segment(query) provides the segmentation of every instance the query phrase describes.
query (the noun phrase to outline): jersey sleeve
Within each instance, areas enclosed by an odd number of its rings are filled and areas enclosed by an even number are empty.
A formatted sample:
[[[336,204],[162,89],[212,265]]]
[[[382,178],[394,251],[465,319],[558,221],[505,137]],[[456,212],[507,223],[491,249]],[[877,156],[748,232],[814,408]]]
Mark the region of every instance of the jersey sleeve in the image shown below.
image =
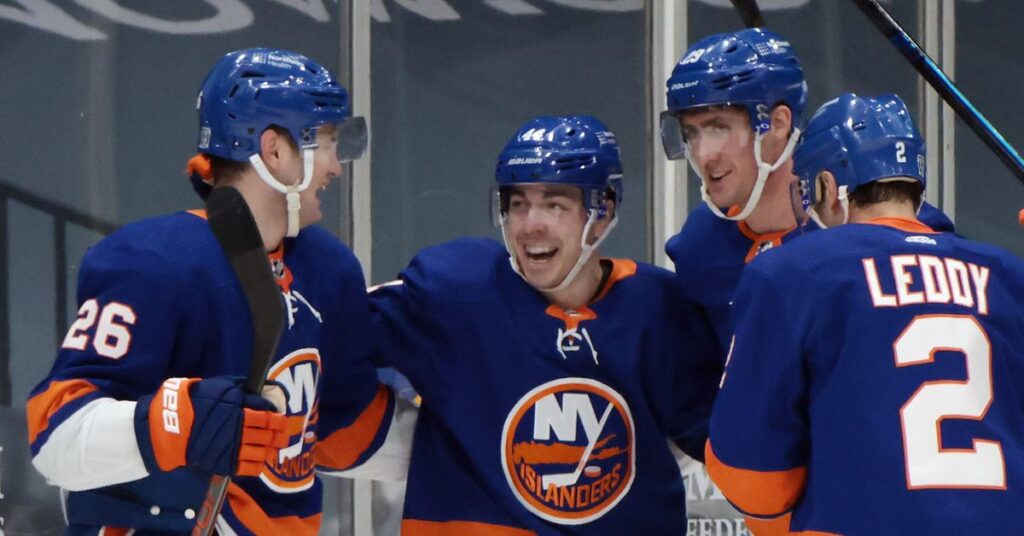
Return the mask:
[[[372,340],[370,336],[369,309],[363,276],[356,260],[346,249],[337,283],[339,308],[338,321],[325,331],[330,339],[325,346],[330,352],[324,359],[324,384],[320,390],[320,421],[318,427],[319,440],[315,448],[317,465],[320,472],[339,473],[360,467],[367,472],[378,465],[383,457],[391,460],[383,466],[396,470],[395,479],[405,475],[401,467],[403,455],[407,466],[408,451],[411,446],[411,432],[407,430],[408,417],[395,426],[396,398],[391,390],[379,382],[371,358]],[[380,478],[389,478],[386,471],[380,474],[368,473]],[[408,437],[398,434],[404,431]]]
[[[722,371],[721,350],[707,316],[699,306],[677,294],[669,304],[668,326],[657,336],[660,340],[653,364],[648,370],[646,382],[653,387],[651,391],[655,401],[652,406],[668,437],[687,455],[699,461],[704,461],[704,445],[708,436],[708,424]],[[673,277],[673,288],[678,290],[678,284]],[[663,343],[671,339],[670,345]],[[667,337],[670,332],[675,336]]]
[[[104,247],[102,243],[85,256],[79,273],[78,314],[63,342],[55,363],[47,377],[34,388],[27,403],[28,433],[34,465],[53,483],[69,489],[84,489],[115,484],[144,477],[147,473],[136,443],[133,424],[134,402],[139,396],[155,391],[164,377],[175,341],[175,327],[180,320],[177,304],[181,302],[181,291],[175,278],[164,264],[144,255],[136,255],[131,247]]]
[[[375,359],[380,366],[393,367],[408,378],[412,385],[425,399],[440,400],[444,398],[446,377],[439,368],[442,362],[436,352],[445,346],[438,338],[443,337],[445,332],[438,323],[443,322],[446,315],[436,300],[432,300],[427,285],[427,271],[418,257],[402,273],[399,280],[376,286],[369,294]]]
[[[706,450],[706,461],[709,474],[725,495],[743,513],[757,517],[772,517],[782,515],[789,511],[801,495],[805,483],[809,446],[809,425],[804,402],[806,398],[805,374],[801,344],[802,325],[805,319],[794,299],[799,297],[787,293],[763,270],[760,258],[745,271],[735,297],[735,334],[710,425],[710,437]]]
[[[939,232],[956,232],[955,226],[951,219],[935,206],[924,200],[919,208],[917,216],[920,221],[932,229]]]

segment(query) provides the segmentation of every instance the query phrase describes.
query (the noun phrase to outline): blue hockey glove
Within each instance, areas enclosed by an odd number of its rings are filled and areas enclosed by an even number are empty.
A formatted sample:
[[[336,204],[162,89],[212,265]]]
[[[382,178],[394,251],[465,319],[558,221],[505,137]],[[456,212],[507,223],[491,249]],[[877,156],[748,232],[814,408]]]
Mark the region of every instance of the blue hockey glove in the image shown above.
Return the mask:
[[[266,461],[274,459],[278,450],[288,444],[285,417],[275,412],[273,404],[258,395],[247,394],[242,390],[242,378],[213,377],[208,379],[190,378],[167,379],[156,393],[139,398],[135,412],[136,438],[148,471],[169,471],[187,465],[212,474],[232,476],[255,476],[261,473]]]

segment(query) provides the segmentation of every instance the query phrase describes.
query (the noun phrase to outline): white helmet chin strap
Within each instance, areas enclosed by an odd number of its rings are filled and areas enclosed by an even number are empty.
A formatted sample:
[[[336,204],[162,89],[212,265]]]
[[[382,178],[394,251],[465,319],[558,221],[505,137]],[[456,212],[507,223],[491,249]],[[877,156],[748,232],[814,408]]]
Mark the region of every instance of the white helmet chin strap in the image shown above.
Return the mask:
[[[249,160],[262,180],[271,187],[285,195],[287,203],[288,224],[286,233],[286,237],[294,237],[298,234],[300,225],[299,214],[301,206],[299,194],[309,187],[313,175],[314,161],[314,148],[307,148],[302,150],[304,169],[302,182],[286,186],[274,178],[265,165],[258,153],[250,156]]]
[[[588,219],[581,236],[581,252],[575,264],[559,284],[552,287],[543,288],[535,287],[540,292],[556,292],[564,289],[572,283],[592,254],[608,236],[618,223],[618,214],[613,215],[606,228],[604,233],[591,244],[586,243],[593,224],[597,222],[599,211],[595,209],[590,209]],[[529,282],[520,269],[506,231],[506,216],[501,215],[501,230],[504,243],[510,255],[509,258],[512,269],[525,281]]]
[[[794,127],[783,151],[775,163],[770,165],[762,161],[761,151],[762,147],[763,133],[757,133],[754,142],[754,155],[758,168],[758,175],[753,189],[746,203],[741,211],[734,216],[730,216],[722,212],[720,208],[712,201],[707,189],[703,176],[697,168],[688,150],[687,156],[692,168],[701,179],[701,197],[715,215],[721,218],[733,221],[745,220],[756,207],[762,195],[768,176],[789,159],[800,136],[801,129]]]

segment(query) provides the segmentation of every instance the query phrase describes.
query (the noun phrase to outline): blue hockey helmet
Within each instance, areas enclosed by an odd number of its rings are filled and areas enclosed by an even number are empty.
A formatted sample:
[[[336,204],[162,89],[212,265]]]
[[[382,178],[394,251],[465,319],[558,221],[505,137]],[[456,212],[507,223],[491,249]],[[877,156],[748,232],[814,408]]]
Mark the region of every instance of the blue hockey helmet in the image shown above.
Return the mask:
[[[348,92],[338,84],[325,68],[303,55],[280,49],[254,48],[229,53],[218,61],[202,83],[197,104],[200,125],[197,149],[200,154],[233,161],[251,163],[262,181],[286,196],[288,220],[286,236],[295,237],[299,231],[300,193],[310,186],[314,170],[314,150],[318,148],[317,131],[325,125],[335,125],[337,129],[336,149],[338,161],[345,162],[361,157],[367,145],[368,135],[365,120],[361,117],[352,117]],[[271,126],[285,129],[301,152],[304,163],[302,177],[275,179],[260,158],[260,137]]]
[[[599,120],[591,116],[543,117],[532,119],[520,127],[499,156],[496,172],[499,216],[502,208],[500,196],[502,187],[520,184],[541,183],[555,183],[580,187],[585,208],[603,210],[603,202],[610,197],[617,205],[623,200],[622,171],[618,146],[614,134]]]
[[[618,207],[623,197],[622,172],[619,150],[614,134],[599,120],[591,116],[574,116],[552,117],[542,116],[529,121],[519,128],[500,154],[496,172],[496,184],[492,191],[492,213],[495,224],[500,226],[513,270],[526,280],[520,268],[508,236],[505,223],[508,205],[508,190],[510,186],[536,184],[562,184],[580,188],[584,207],[588,213],[588,218],[580,237],[581,252],[574,265],[560,283],[552,287],[537,289],[543,291],[556,291],[564,289],[573,281],[592,254],[613,230],[618,220]],[[616,208],[603,234],[593,242],[589,242],[591,229],[598,220],[607,216],[607,200],[615,201]]]
[[[736,32],[712,35],[701,40],[687,50],[677,64],[667,82],[667,111],[662,114],[661,122],[663,142],[668,159],[681,159],[685,154],[685,146],[678,119],[680,113],[688,110],[717,105],[739,106],[747,110],[753,130],[761,135],[770,128],[770,111],[779,104],[785,104],[791,109],[793,126],[799,125],[806,102],[807,88],[802,69],[789,42],[773,32],[760,28],[752,28]]]
[[[847,195],[863,185],[877,181],[900,181],[917,182],[924,188],[926,181],[926,148],[924,140],[915,126],[905,103],[896,94],[883,94],[876,97],[860,97],[851,93],[844,93],[819,108],[811,118],[794,154],[794,172],[799,180],[794,183],[794,206],[799,220],[805,221],[808,215],[813,216],[813,207],[820,201],[821,195],[817,178],[822,171],[829,171],[835,178],[838,187],[840,200],[845,204]]]
[[[234,161],[245,162],[260,150],[260,137],[267,128],[275,126],[286,129],[300,149],[314,146],[316,142],[316,129],[325,124],[338,124],[338,155],[340,161],[350,161],[362,155],[367,143],[367,132],[364,118],[352,118],[349,94],[323,66],[300,54],[280,49],[254,48],[229,53],[219,60],[206,77],[200,89],[197,105],[200,127],[197,148],[199,153]]]

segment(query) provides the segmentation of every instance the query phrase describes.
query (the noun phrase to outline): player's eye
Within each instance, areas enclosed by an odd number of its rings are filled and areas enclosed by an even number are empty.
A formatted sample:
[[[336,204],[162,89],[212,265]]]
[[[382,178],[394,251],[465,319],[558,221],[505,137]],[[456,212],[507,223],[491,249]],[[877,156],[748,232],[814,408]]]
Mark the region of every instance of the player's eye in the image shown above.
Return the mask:
[[[568,210],[568,204],[562,201],[552,201],[548,203],[548,208],[556,212],[560,212]]]

